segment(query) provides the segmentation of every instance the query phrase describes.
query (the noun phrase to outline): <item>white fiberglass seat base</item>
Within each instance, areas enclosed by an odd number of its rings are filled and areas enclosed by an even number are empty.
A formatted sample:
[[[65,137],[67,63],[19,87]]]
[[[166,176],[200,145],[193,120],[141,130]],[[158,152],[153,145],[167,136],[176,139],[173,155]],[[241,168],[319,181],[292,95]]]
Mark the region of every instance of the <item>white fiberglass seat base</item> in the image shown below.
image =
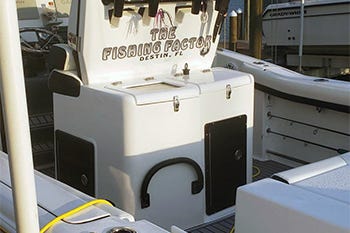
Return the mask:
[[[350,153],[342,155],[277,174],[275,175],[276,179],[265,179],[239,188],[237,196],[236,229],[236,233],[274,233],[287,232],[291,233],[304,232],[318,232],[349,233],[350,227]]]

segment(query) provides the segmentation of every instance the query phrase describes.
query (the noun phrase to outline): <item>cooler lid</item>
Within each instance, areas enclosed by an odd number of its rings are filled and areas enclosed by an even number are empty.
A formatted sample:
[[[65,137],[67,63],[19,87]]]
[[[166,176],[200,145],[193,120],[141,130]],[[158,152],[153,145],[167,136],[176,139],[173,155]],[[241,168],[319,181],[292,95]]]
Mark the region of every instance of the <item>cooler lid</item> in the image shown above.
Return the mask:
[[[206,69],[211,67],[215,55],[219,37],[213,43],[214,26],[216,19],[217,13],[214,9],[212,1],[208,1],[207,13],[191,14],[191,2],[160,2],[157,15],[153,18],[148,16],[148,3],[133,4],[125,2],[123,16],[119,18],[111,17],[112,4],[104,6],[101,1],[81,1],[80,10],[80,17],[76,17],[72,14],[69,29],[69,44],[78,51],[81,71],[84,84],[115,82],[121,80],[152,76],[159,74],[173,74],[181,72],[187,62],[190,70]],[[78,8],[73,1],[72,12]],[[80,21],[79,28],[75,25]],[[143,15],[139,14],[143,10]]]
[[[232,89],[237,87],[251,84],[254,82],[252,75],[238,71],[228,69],[219,67],[215,67],[215,68],[196,71],[191,73],[187,76],[182,75],[180,76],[174,77],[175,80],[187,83],[191,83],[199,87],[200,93],[213,92],[226,89],[228,84]]]
[[[160,78],[148,80],[130,80],[126,82],[114,82],[104,87],[108,89],[116,91],[126,93],[133,96],[135,100],[137,105],[142,105],[156,103],[167,102],[198,97],[199,96],[199,92],[198,88],[194,85],[190,84],[186,84],[175,80],[168,79],[163,77],[164,78]]]

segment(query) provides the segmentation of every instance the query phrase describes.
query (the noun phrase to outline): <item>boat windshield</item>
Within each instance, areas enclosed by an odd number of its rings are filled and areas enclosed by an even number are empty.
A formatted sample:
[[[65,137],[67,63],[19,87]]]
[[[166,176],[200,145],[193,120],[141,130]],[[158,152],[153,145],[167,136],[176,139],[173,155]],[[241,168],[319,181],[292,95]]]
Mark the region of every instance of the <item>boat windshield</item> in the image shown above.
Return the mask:
[[[38,19],[40,18],[39,13],[37,7],[36,0],[16,0],[17,9],[18,15],[19,20],[27,20]]]
[[[58,15],[54,16],[60,18],[68,17],[69,15],[72,0],[49,0],[45,1],[41,0],[42,1],[34,0],[16,0],[17,11],[19,20],[33,20],[40,19],[40,14],[48,11],[52,11],[56,13]]]
[[[58,12],[58,17],[68,17],[70,12],[71,0],[56,0],[55,2],[56,6],[57,14]]]

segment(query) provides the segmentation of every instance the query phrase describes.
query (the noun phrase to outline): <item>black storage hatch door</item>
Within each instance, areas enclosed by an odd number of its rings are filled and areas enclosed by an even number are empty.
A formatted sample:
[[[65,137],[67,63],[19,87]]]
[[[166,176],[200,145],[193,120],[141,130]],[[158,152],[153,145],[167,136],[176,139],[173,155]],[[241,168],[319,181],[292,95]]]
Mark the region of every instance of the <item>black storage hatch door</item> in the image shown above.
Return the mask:
[[[57,179],[62,182],[83,192],[91,196],[95,196],[95,173],[94,168],[94,145],[90,142],[83,139],[59,130],[55,130],[56,144],[56,159]]]
[[[246,125],[247,119],[246,115],[242,115],[236,117],[215,122],[209,123],[205,125],[205,160],[206,194],[206,213],[209,215],[234,205],[236,197],[236,188],[246,183],[246,150],[247,132]]]

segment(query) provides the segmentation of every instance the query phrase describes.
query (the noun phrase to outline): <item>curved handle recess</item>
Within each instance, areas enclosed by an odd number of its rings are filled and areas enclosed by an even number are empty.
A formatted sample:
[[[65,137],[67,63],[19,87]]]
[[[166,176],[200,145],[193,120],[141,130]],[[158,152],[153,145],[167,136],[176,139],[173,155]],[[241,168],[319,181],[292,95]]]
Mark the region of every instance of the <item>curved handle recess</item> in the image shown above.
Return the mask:
[[[197,175],[197,180],[193,181],[191,185],[191,192],[192,194],[196,194],[200,193],[203,188],[203,180],[204,180],[202,171],[200,167],[194,160],[185,157],[181,157],[179,158],[175,158],[163,161],[157,164],[150,169],[144,178],[141,188],[141,209],[146,208],[150,206],[150,195],[147,191],[150,182],[153,176],[162,168],[181,163],[183,163],[191,165],[195,171]]]

